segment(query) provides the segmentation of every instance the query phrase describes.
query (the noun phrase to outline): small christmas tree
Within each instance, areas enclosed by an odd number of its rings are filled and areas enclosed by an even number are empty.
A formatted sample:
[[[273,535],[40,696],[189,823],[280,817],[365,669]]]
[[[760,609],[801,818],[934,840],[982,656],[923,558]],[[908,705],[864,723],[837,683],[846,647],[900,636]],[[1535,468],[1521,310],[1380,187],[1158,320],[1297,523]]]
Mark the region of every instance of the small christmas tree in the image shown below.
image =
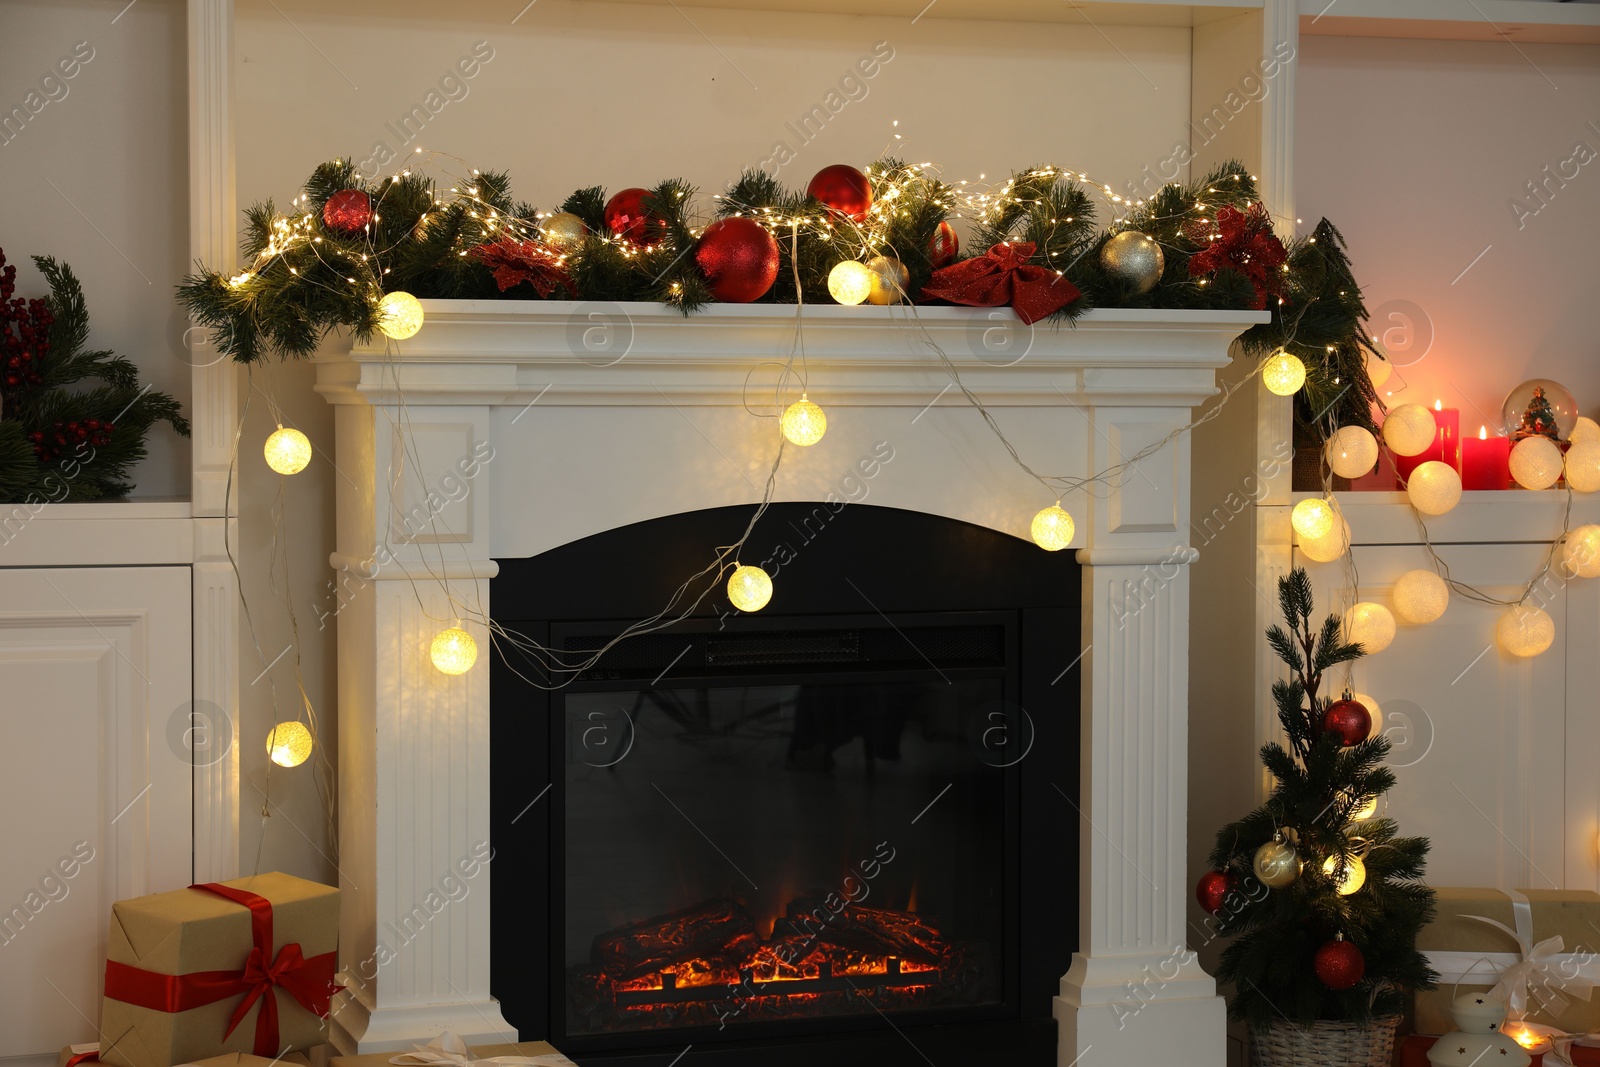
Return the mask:
[[[1555,415],[1549,400],[1545,395],[1543,387],[1536,386],[1523,415],[1518,429],[1513,435],[1516,440],[1542,435],[1559,442],[1560,438]]]
[[[1391,746],[1383,736],[1371,736],[1371,715],[1356,701],[1319,696],[1329,669],[1365,655],[1361,645],[1345,641],[1338,616],[1330,615],[1317,631],[1312,625],[1313,598],[1307,572],[1297,568],[1279,581],[1279,598],[1289,630],[1274,625],[1266,635],[1292,676],[1274,683],[1273,694],[1289,748],[1275,742],[1262,747],[1261,759],[1278,783],[1264,805],[1218,832],[1210,873],[1201,881],[1201,901],[1216,913],[1218,933],[1235,937],[1223,953],[1218,977],[1236,986],[1230,1012],[1260,1031],[1287,1020],[1305,1026],[1319,1020],[1364,1021],[1401,1012],[1409,990],[1432,987],[1437,977],[1415,946],[1415,937],[1434,914],[1434,892],[1421,882],[1429,842],[1424,838],[1402,838],[1393,819],[1373,817],[1377,799],[1394,785],[1394,774],[1382,764]]]

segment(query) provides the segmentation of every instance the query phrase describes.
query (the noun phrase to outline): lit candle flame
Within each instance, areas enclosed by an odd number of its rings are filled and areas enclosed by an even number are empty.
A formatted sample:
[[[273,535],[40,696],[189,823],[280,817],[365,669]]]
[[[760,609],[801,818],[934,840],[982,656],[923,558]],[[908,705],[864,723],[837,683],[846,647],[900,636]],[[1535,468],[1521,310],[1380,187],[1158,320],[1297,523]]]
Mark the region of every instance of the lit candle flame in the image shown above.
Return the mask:
[[[1436,398],[1435,407],[1435,411],[1442,411],[1442,400]]]
[[[1486,425],[1480,425],[1479,440],[1486,440]]]

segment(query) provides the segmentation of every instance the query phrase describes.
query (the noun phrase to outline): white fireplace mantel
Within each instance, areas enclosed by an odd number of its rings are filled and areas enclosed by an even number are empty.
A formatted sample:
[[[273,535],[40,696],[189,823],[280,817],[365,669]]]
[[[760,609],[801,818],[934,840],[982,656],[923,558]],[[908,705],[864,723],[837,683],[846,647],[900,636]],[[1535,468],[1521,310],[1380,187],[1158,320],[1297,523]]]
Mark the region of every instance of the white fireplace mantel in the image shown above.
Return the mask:
[[[460,615],[485,652],[493,560],[529,556],[595,533],[661,515],[757,502],[777,448],[774,393],[795,341],[794,307],[720,305],[688,318],[656,305],[425,301],[426,325],[412,340],[363,345],[318,359],[318,388],[337,409],[339,635],[340,833],[345,896],[341,949],[348,988],[335,1008],[335,1041],[348,1052],[399,1049],[446,1028],[480,1040],[510,1032],[489,990],[491,867],[471,864],[489,835],[489,688],[486,662],[462,677],[444,677],[427,660],[430,638]],[[1115,467],[1184,426],[1214,387],[1232,340],[1264,312],[1094,311],[1070,327],[1022,326],[1008,309],[827,307],[803,309],[805,359],[794,358],[782,402],[798,399],[801,381],[830,418],[821,444],[785,450],[774,499],[866,501],[965,520],[1024,537],[1033,513],[1054,501],[1014,463],[961,388],[977,397],[1035,471],[1078,478]],[[1173,1063],[1218,1067],[1224,1062],[1224,1003],[1185,946],[1187,738],[1189,436],[1182,433],[1113,479],[1067,495],[1083,574],[1083,649],[1061,649],[1063,666],[1082,658],[1081,797],[1062,814],[1080,819],[1080,945],[1056,1001],[1060,1062]],[[476,870],[466,894],[435,912],[427,897],[464,862]],[[889,454],[868,480],[857,461]],[[781,577],[770,610],[783,611]],[[529,781],[530,803],[546,783]]]

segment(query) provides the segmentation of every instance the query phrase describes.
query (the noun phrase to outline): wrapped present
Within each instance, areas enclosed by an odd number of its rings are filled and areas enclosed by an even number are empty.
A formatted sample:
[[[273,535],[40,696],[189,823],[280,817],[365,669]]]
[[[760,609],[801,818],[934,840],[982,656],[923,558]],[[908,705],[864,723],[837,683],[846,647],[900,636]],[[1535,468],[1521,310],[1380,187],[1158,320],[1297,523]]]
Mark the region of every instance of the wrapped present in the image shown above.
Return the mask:
[[[417,1044],[411,1052],[374,1054],[332,1057],[327,1067],[451,1067],[577,1067],[573,1062],[546,1042],[538,1041],[474,1046],[470,1048],[455,1034],[446,1032],[425,1045]]]
[[[199,1061],[185,1067],[273,1067],[274,1063],[291,1067],[310,1067],[308,1058],[300,1053],[287,1053],[274,1060],[243,1053],[231,1053]],[[99,1042],[70,1045],[62,1049],[58,1056],[57,1067],[91,1067],[99,1062]]]
[[[1590,996],[1600,977],[1600,893],[1574,890],[1512,890],[1437,888],[1437,917],[1418,934],[1417,945],[1441,976],[1438,988],[1415,995],[1415,1028],[1421,1034],[1438,1034],[1451,1030],[1450,1004],[1458,993],[1488,992],[1505,999],[1513,1018],[1527,1017],[1577,1035],[1600,1031],[1600,999]]]
[[[339,906],[339,890],[278,872],[121,901],[113,905],[100,1027],[101,1061],[116,1067],[170,1067],[232,1052],[274,1058],[284,1051],[310,1048],[326,1041],[326,1022],[336,967]]]

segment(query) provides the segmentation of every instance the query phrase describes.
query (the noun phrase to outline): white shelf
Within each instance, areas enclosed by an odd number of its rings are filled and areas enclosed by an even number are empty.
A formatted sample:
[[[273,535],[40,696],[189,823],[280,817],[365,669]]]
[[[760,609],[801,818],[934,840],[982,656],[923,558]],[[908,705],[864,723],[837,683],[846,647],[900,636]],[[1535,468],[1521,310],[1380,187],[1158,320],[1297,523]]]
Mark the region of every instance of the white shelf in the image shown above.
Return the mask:
[[[1245,11],[1261,10],[1265,0],[1197,0],[1183,5],[1147,0],[932,0],[881,0],[871,8],[871,15],[891,18],[1058,23],[1085,25],[1118,25],[1191,27],[1225,19]],[[693,6],[745,11],[782,12],[863,15],[860,0],[694,0]],[[601,2],[676,6],[673,0],[597,0]]]
[[[1550,2],[1543,0],[1299,0],[1301,34],[1422,39],[1600,44],[1600,5]]]
[[[1547,543],[1561,532],[1568,493],[1559,489],[1535,490],[1510,489],[1495,491],[1476,490],[1463,492],[1460,503],[1447,514],[1426,519],[1429,537],[1434,544],[1482,544]],[[1352,529],[1352,541],[1355,546],[1420,544],[1420,534],[1406,494],[1400,491],[1340,491],[1335,494],[1340,508]],[[1570,527],[1600,522],[1600,494],[1574,494],[1572,501]],[[1321,493],[1294,492],[1289,505]]]

